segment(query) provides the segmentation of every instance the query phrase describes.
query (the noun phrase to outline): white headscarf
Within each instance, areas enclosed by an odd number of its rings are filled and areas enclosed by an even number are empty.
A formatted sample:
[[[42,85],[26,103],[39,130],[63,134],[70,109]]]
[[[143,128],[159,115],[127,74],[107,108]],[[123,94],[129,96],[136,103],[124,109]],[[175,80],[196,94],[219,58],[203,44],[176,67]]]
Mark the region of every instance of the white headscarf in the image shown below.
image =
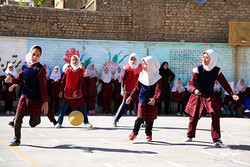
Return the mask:
[[[71,65],[67,63],[63,65],[63,67],[62,71],[65,72],[65,69],[69,66]]]
[[[147,57],[142,58],[142,60],[147,66],[147,71],[142,70],[139,75],[139,76],[138,80],[144,85],[149,86],[154,85],[157,81],[161,79],[161,75],[159,74],[160,62],[159,64],[158,60],[151,56],[147,56]]]
[[[136,53],[132,53],[132,55],[131,53],[128,60],[128,64],[129,64],[131,68],[136,69],[138,68],[140,62],[139,59],[138,55]],[[135,65],[133,63],[132,65],[131,58],[134,57],[137,61]]]
[[[93,75],[95,78],[96,74],[96,70],[94,69],[92,70],[90,69],[92,65],[93,65],[95,64],[92,63],[88,64],[87,69],[87,76],[91,77],[89,76]]]
[[[57,80],[61,79],[61,74],[59,66],[55,66],[53,71],[52,72],[50,76],[50,79],[54,80],[59,79]],[[55,74],[55,69],[58,68],[58,72],[56,73]]]
[[[74,54],[71,58],[72,61],[73,56],[74,58],[75,56],[78,60],[78,65],[75,66],[71,63],[73,62],[70,62],[70,64],[74,71],[78,70],[80,67],[80,60],[79,56],[75,55]]]
[[[41,55],[38,61],[34,63],[33,64],[30,58],[31,58],[31,53],[34,48],[35,47],[39,45],[34,45],[33,45],[30,49],[29,53],[25,56],[25,59],[28,65],[31,66],[36,63],[39,62],[42,56],[42,52]],[[39,46],[39,47],[40,47],[41,46]]]
[[[0,67],[0,76],[4,76],[5,74],[3,71],[2,67]]]
[[[242,91],[245,86],[246,85],[241,85],[240,82],[244,79],[240,79],[237,83],[236,88],[237,90]]]
[[[219,90],[221,87],[222,86],[218,83],[216,84],[214,84],[214,90]]]
[[[238,94],[238,90],[235,88],[236,89],[233,88],[234,84],[233,80],[232,82],[229,82],[229,84],[233,92],[234,95],[235,93]],[[230,95],[225,91],[224,95],[225,94],[226,95]]]
[[[202,61],[203,66],[206,71],[211,71],[216,65],[218,59],[218,55],[215,51],[211,50],[206,50],[202,53],[205,54],[203,53],[207,53],[207,54],[210,59],[210,63],[207,65],[205,65]]]
[[[112,75],[110,70],[108,66],[106,66],[103,68],[102,75],[102,81],[105,83],[110,83],[111,79],[112,79]],[[104,72],[107,67],[109,70],[108,74],[104,74],[106,73]]]
[[[181,83],[180,87],[179,85],[178,84],[178,80],[177,78],[174,82],[174,84],[172,88],[172,92],[177,92],[178,90],[178,93],[181,93],[184,88]],[[178,87],[178,85],[179,86],[179,90]]]
[[[116,80],[119,77],[119,82],[121,82],[121,79],[122,79],[122,69],[120,73],[118,73],[118,68],[120,68],[121,69],[121,67],[118,67],[116,68],[115,75],[114,75],[114,80]],[[119,77],[120,76],[120,77]]]
[[[9,76],[9,73],[15,77],[16,79],[17,75],[17,72],[16,72],[14,64],[10,63],[9,65],[8,63],[8,66],[6,70],[5,71],[6,76]],[[10,71],[9,68],[11,65],[13,67],[13,71]]]

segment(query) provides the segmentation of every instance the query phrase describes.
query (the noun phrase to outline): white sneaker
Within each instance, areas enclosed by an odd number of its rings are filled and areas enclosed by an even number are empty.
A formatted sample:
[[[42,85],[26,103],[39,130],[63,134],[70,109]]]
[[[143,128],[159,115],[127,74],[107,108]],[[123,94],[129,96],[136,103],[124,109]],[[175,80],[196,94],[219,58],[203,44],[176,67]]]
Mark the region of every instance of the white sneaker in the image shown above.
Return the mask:
[[[244,111],[246,113],[250,112],[250,110],[248,109]]]
[[[192,138],[189,138],[185,141],[187,142],[191,142],[192,140]]]
[[[126,115],[130,115],[130,111],[128,110],[127,109]]]
[[[10,111],[6,111],[6,114],[9,115],[10,113]]]
[[[55,126],[55,128],[62,128],[62,125],[57,123]]]
[[[131,111],[132,115],[136,115],[136,114],[134,110]]]
[[[217,147],[223,147],[223,142],[219,139],[213,144]]]
[[[92,124],[88,123],[87,123],[83,125],[85,126],[84,127],[88,128],[92,128]]]
[[[175,115],[179,116],[183,115],[179,112]]]

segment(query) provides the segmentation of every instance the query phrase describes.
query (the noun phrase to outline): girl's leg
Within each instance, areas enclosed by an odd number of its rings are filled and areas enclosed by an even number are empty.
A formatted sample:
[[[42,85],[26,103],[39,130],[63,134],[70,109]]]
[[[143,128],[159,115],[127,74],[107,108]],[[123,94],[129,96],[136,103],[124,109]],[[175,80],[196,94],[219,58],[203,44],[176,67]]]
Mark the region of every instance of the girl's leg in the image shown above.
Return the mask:
[[[107,107],[107,103],[106,100],[103,99],[103,114],[107,113],[106,112]]]
[[[245,110],[249,110],[250,99],[248,98],[246,98],[244,102]]]
[[[181,113],[184,114],[185,114],[185,101],[183,101],[185,100],[181,101],[182,108]]]
[[[111,110],[111,100],[107,100],[106,104],[107,102],[107,112],[108,114],[112,113]]]
[[[91,110],[91,104],[92,100],[91,102],[91,96],[87,96],[86,100],[87,98],[87,111]]]
[[[31,114],[30,118],[29,123],[31,127],[35,127],[39,124],[40,124],[41,121],[40,116],[32,116]]]
[[[133,133],[136,135],[138,135],[138,133],[140,129],[141,125],[144,121],[142,118],[137,118],[134,125]]]
[[[80,111],[81,111],[84,117],[84,122],[83,120],[84,124],[85,124],[89,123],[87,113],[85,105],[84,107],[80,107]]]
[[[169,112],[169,101],[171,100],[167,99],[165,101],[165,113],[168,114]]]
[[[196,129],[199,118],[199,114],[198,111],[196,112],[194,117],[190,116],[190,118],[188,119],[190,119],[188,128],[187,137],[190,138],[194,138],[195,136]]]
[[[152,136],[152,132],[153,122],[152,123],[146,122],[145,132],[147,136]]]
[[[181,102],[182,101],[178,102],[177,111],[177,113],[180,113]]]
[[[91,96],[91,108],[89,109],[94,110],[95,109],[96,97],[97,96]]]
[[[62,105],[60,114],[59,115],[58,120],[58,124],[62,125],[63,121],[63,118],[67,109],[69,105],[68,103],[64,102]]]
[[[218,114],[219,112],[217,113],[213,112],[215,113],[210,113],[210,117],[212,118],[211,130],[211,134],[213,141],[214,142],[215,142],[219,139],[220,139],[221,136],[220,131],[220,115]]]
[[[12,110],[11,107],[11,101],[5,101],[5,111],[11,111]]]
[[[55,97],[55,113],[58,113],[59,111],[59,102],[60,98],[59,97]]]
[[[50,97],[49,104],[49,111],[50,109],[53,113],[52,109],[53,111],[53,105],[55,100],[54,97]]]
[[[126,100],[123,100],[123,102],[118,109],[116,114],[114,118],[114,121],[116,122],[120,121],[119,120],[122,116],[126,109],[127,104],[126,106]],[[122,109],[119,110],[120,107]]]
[[[21,139],[21,128],[23,121],[22,122],[24,115],[20,114],[22,113],[16,112],[15,121],[14,127],[14,131],[15,139]]]

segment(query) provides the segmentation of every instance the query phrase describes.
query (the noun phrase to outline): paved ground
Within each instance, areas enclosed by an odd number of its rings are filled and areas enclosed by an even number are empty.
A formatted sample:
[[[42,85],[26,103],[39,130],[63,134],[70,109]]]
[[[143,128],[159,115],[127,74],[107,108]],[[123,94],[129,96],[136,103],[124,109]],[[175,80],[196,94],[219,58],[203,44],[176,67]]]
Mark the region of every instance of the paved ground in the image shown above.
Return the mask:
[[[89,118],[95,128],[89,130],[82,127],[74,127],[70,125],[66,117],[64,120],[64,128],[56,130],[46,117],[42,116],[42,122],[37,128],[29,128],[28,123],[29,116],[25,118],[22,130],[22,142],[20,146],[16,147],[9,147],[7,143],[13,138],[13,129],[6,124],[13,118],[10,116],[0,116],[0,167],[30,167],[34,166],[51,167],[59,166],[64,167],[72,166],[73,167],[91,166],[102,167],[145,167],[152,166],[156,167],[171,166],[175,167],[222,166],[226,167],[231,166],[239,167],[250,166],[250,119],[232,118],[222,118],[221,123],[222,139],[225,144],[225,148],[215,148],[211,142],[210,129],[211,119],[208,117],[203,117],[198,124],[197,136],[194,141],[189,143],[185,142],[188,122],[188,117],[160,116],[155,122],[153,130],[153,142],[146,142],[145,137],[144,128],[142,128],[136,140],[132,142],[127,139],[128,135],[131,131],[135,118],[131,116],[122,117],[119,124],[119,127],[115,128],[111,125],[113,116],[90,116]]]

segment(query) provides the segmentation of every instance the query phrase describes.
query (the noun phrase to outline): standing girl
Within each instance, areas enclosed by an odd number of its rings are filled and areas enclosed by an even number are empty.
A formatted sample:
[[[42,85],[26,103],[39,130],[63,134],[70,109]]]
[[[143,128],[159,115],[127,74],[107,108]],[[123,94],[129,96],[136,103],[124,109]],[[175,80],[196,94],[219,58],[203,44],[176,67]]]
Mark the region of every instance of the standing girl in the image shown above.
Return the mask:
[[[21,134],[21,130],[23,119],[29,112],[30,116],[30,120],[29,123],[31,127],[34,127],[40,123],[40,115],[43,110],[45,115],[49,114],[48,113],[48,96],[47,92],[46,73],[44,67],[40,64],[39,59],[41,58],[42,50],[40,46],[35,45],[31,48],[29,53],[26,56],[26,61],[23,65],[16,79],[9,76],[4,80],[8,83],[13,83],[14,85],[19,84],[23,84],[22,96],[20,98],[15,119],[14,129],[15,135],[13,141],[8,145],[12,146],[16,146],[20,144]]]
[[[122,77],[121,84],[121,94],[123,97],[123,101],[118,110],[114,118],[114,120],[113,124],[116,128],[117,124],[117,123],[122,116],[125,111],[127,106],[130,106],[130,108],[134,108],[134,104],[136,101],[136,103],[138,102],[138,98],[134,97],[133,100],[134,101],[131,101],[129,105],[127,104],[126,103],[126,99],[128,98],[135,87],[138,80],[139,75],[142,70],[142,66],[143,65],[139,64],[139,58],[137,54],[133,53],[132,53],[129,58],[128,60],[128,64],[124,65],[124,69],[125,69],[124,73]]]
[[[165,114],[168,114],[169,110],[170,95],[170,83],[174,80],[175,76],[175,75],[168,67],[168,62],[163,62],[161,66],[159,72],[160,70],[160,74],[162,77],[162,89],[161,98],[158,105],[159,109],[158,107],[158,113],[161,114],[161,107],[162,102],[165,102]]]
[[[13,110],[13,101],[16,101],[17,100],[16,95],[16,91],[15,87],[10,93],[9,88],[12,84],[10,83],[4,83],[3,99],[5,102],[5,110],[6,114],[15,114],[15,112]],[[16,74],[15,66],[12,64],[8,64],[8,66],[6,70],[5,69],[6,76],[12,77],[13,79],[17,77],[17,72]]]
[[[83,113],[84,117],[84,126],[88,128],[91,128],[92,126],[89,122],[86,110],[84,106],[85,104],[84,98],[82,94],[82,90],[83,80],[84,70],[80,68],[80,59],[77,55],[73,55],[71,58],[71,64],[70,62],[71,67],[66,68],[64,77],[62,79],[60,89],[59,97],[63,97],[63,90],[64,92],[64,98],[63,102],[59,116],[57,125],[54,127],[59,128],[63,127],[62,126],[64,116],[66,111],[68,107],[69,106],[81,109],[79,110]]]
[[[185,90],[181,83],[181,79],[179,78],[176,80],[175,80],[172,90],[172,99],[174,103],[178,103],[177,110],[177,114],[175,115],[179,116],[183,116],[181,115],[185,116],[184,108],[185,106],[185,100],[183,96],[184,96],[184,90]],[[182,110],[180,110],[180,107],[182,107]]]
[[[114,77],[114,92],[113,97],[115,102],[114,107],[114,113],[116,113],[122,101],[121,90],[121,85],[122,75],[122,71],[120,67],[118,67],[115,72]]]
[[[59,111],[59,98],[60,100],[59,96],[60,88],[61,75],[60,68],[57,66],[55,66],[54,69],[51,74],[49,79],[50,83],[50,99],[49,108],[51,111],[52,113],[53,106],[55,102],[55,108],[54,108],[55,113],[58,113]]]
[[[0,100],[2,100],[3,88],[4,79],[6,78],[5,73],[4,73],[2,68],[0,65]]]
[[[138,134],[140,128],[142,123],[145,121],[146,125],[145,127],[146,139],[148,141],[152,141],[152,131],[153,123],[157,116],[158,107],[157,104],[159,101],[161,92],[162,84],[161,76],[159,74],[160,63],[154,58],[150,56],[146,56],[148,57],[142,58],[142,64],[143,70],[140,74],[138,81],[135,88],[129,97],[127,98],[126,103],[129,104],[132,99],[138,96],[139,96],[138,112],[136,122],[135,120],[134,128],[132,132],[129,136],[129,140],[134,140]]]
[[[103,107],[103,113],[110,114],[111,114],[111,109],[112,93],[112,75],[110,69],[106,66],[105,66],[102,72],[101,77],[99,81],[102,85],[100,95],[102,101]]]
[[[188,139],[187,141],[191,141],[195,136],[196,128],[198,121],[201,117],[203,111],[207,111],[212,119],[211,133],[213,141],[216,147],[222,146],[221,136],[220,129],[220,108],[217,102],[214,97],[214,83],[216,79],[217,79],[224,89],[231,95],[233,99],[238,100],[238,96],[233,94],[232,90],[224,76],[221,72],[219,67],[216,66],[218,55],[215,51],[211,50],[207,50],[203,52],[202,60],[202,64],[194,68],[192,77],[189,82],[190,89],[192,93],[189,100],[185,111],[190,115],[190,119],[188,129],[187,135]]]
[[[96,84],[98,75],[97,71],[96,71],[93,63],[90,63],[87,67],[86,77],[87,87],[87,109],[89,114],[95,114],[95,107],[97,92],[97,88]]]

